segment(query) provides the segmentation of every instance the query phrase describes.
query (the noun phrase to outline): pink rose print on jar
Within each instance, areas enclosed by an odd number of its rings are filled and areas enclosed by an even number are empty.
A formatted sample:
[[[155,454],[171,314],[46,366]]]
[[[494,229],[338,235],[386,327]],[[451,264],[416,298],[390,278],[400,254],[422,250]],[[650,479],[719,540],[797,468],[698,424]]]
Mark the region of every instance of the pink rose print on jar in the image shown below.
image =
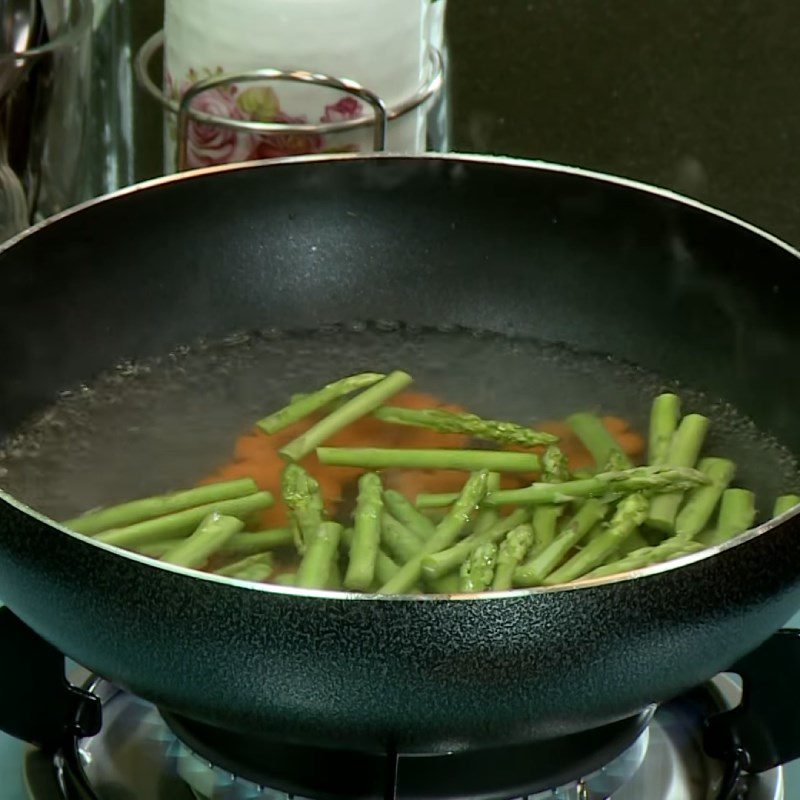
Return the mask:
[[[321,153],[324,143],[323,137],[317,134],[291,133],[276,133],[257,136],[252,158],[264,159]],[[271,121],[288,124],[307,124],[307,119],[303,116],[292,116],[279,111],[273,117]]]
[[[336,102],[325,106],[325,112],[320,121],[324,123],[347,121],[348,120],[357,119],[363,116],[363,107],[360,101],[352,96],[345,96]]]
[[[249,160],[254,157],[254,143],[252,135],[221,126],[190,120],[188,130],[187,165],[191,168],[196,168]],[[236,103],[236,88],[218,88],[204,92],[192,102],[192,109],[219,117],[241,120],[246,118]]]

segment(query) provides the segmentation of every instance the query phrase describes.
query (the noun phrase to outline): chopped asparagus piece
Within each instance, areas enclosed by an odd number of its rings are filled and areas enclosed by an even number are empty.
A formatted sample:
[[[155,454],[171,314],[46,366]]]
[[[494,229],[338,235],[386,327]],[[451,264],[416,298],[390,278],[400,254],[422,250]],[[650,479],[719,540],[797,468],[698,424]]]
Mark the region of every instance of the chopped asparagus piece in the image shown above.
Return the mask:
[[[709,478],[709,483],[691,490],[687,495],[686,502],[678,514],[675,521],[675,528],[676,534],[685,540],[691,539],[704,530],[724,492],[733,478],[735,471],[735,464],[727,459],[709,457],[701,460],[697,468]]]
[[[673,537],[657,545],[634,550],[625,557],[599,567],[586,574],[585,578],[596,578],[610,576],[646,567],[651,565],[668,561],[703,550],[705,546],[697,542]]]
[[[696,463],[709,426],[709,419],[699,414],[689,414],[682,419],[672,439],[666,459],[667,466],[692,468]],[[654,499],[650,506],[647,522],[648,527],[667,535],[674,534],[675,519],[683,496],[682,491],[674,491]]]
[[[425,578],[425,588],[428,593],[439,594],[454,594],[460,592],[460,578],[458,572],[453,572],[435,579]]]
[[[414,469],[434,469],[468,471],[489,470],[499,472],[537,472],[540,467],[540,458],[535,454],[488,450],[385,448],[346,448],[320,447],[316,451],[320,462],[326,465],[359,467],[369,469],[401,468]]]
[[[719,545],[750,528],[755,520],[756,513],[754,493],[743,489],[727,489],[722,495],[719,514],[716,528],[702,532],[696,539],[706,546]]]
[[[681,405],[680,398],[674,394],[664,393],[654,399],[651,410],[648,444],[648,463],[652,465],[661,465],[666,464],[672,439],[677,428],[680,417]]]
[[[281,491],[284,502],[289,510],[289,515],[296,548],[302,555],[315,536],[324,516],[324,504],[318,482],[299,464],[289,464],[284,469],[281,476]]]
[[[481,507],[478,512],[473,528],[473,533],[480,533],[486,530],[496,523],[500,517],[499,510],[495,508]],[[487,494],[500,489],[501,483],[501,477],[499,473],[491,472],[487,482]]]
[[[358,390],[368,388],[384,378],[384,374],[374,373],[364,373],[344,378],[329,384],[312,393],[292,396],[290,404],[257,422],[257,426],[268,434],[273,434],[280,431],[340,398]]]
[[[582,480],[575,480],[557,484],[537,483],[523,489],[499,491],[487,496],[484,500],[485,506],[512,504],[526,505],[559,504],[573,501],[577,498],[600,497],[618,493],[648,492],[652,493],[672,491],[678,488],[685,489],[708,483],[708,478],[699,471],[689,468],[655,467],[634,467],[624,471],[599,473],[591,478]]]
[[[307,431],[279,450],[279,454],[287,460],[295,462],[299,461],[340,430],[353,422],[370,413],[387,399],[403,390],[412,382],[411,376],[404,372],[395,371],[351,399],[318,422]]]
[[[101,509],[63,522],[64,526],[84,535],[94,535],[110,529],[122,528],[142,521],[171,514],[211,503],[250,495],[258,491],[258,487],[251,478],[240,479],[209,484],[187,490],[145,498]]]
[[[476,593],[485,591],[491,586],[493,578],[498,549],[496,544],[490,542],[481,545],[473,551],[465,562],[461,565],[459,587],[460,592]]]
[[[293,540],[292,532],[286,528],[276,528],[253,532],[241,532],[233,535],[223,546],[220,553],[224,555],[236,555],[242,557],[259,553],[292,544]]]
[[[509,532],[499,546],[492,589],[496,591],[503,591],[511,588],[514,574],[516,569],[523,561],[534,541],[534,535],[533,528],[529,525],[520,525]]]
[[[375,473],[367,473],[359,479],[359,491],[354,518],[354,533],[350,551],[347,571],[344,580],[344,586],[348,589],[356,591],[366,591],[373,582],[376,561],[381,539],[381,517],[383,509],[382,487],[380,479]]]
[[[452,546],[426,556],[422,563],[423,573],[427,579],[435,579],[457,570],[460,566],[478,546],[491,542],[498,542],[510,531],[516,527],[529,521],[530,515],[527,509],[517,509],[507,517],[501,518],[491,527],[479,533],[474,532]]]
[[[400,493],[394,490],[385,490],[384,495],[384,503],[389,513],[413,533],[422,541],[427,540],[433,533],[436,525],[426,516],[418,510]]]
[[[396,562],[402,565],[418,554],[423,542],[404,525],[384,511],[381,521],[381,542],[383,546]]]
[[[100,534],[95,538],[99,541],[119,547],[134,550],[141,546],[173,538],[182,538],[190,535],[208,515],[215,512],[245,520],[251,514],[269,507],[274,503],[270,492],[257,492],[247,496],[211,503],[131,525],[123,528],[111,529]]]
[[[274,571],[273,557],[271,553],[259,553],[247,557],[215,570],[215,574],[228,577],[255,582],[261,582],[267,580]]]
[[[613,453],[619,467],[624,469],[632,466],[631,462],[621,450],[616,440],[606,428],[600,418],[594,414],[588,413],[577,413],[567,417],[567,423],[585,446],[592,456],[598,468],[604,469]]]
[[[442,521],[438,524],[434,533],[422,546],[420,553],[403,565],[395,576],[380,588],[380,593],[399,593],[408,592],[419,582],[422,572],[422,562],[426,556],[443,550],[451,546],[467,525],[475,509],[485,495],[488,479],[488,472],[484,470],[470,476],[454,504]]]
[[[558,520],[563,512],[563,506],[555,505],[542,505],[534,508],[532,522],[536,538],[535,547],[539,552],[554,539]],[[562,483],[570,479],[567,459],[558,447],[549,447],[542,458],[542,482],[553,484]]]
[[[533,556],[514,572],[514,584],[518,586],[539,586],[562,563],[572,549],[582,541],[604,518],[609,506],[596,499],[589,499],[580,507],[575,515],[564,527],[546,548]]]
[[[323,522],[320,526],[315,537],[307,548],[296,573],[295,585],[301,588],[323,589],[328,587],[337,559],[339,542],[342,526],[337,523],[329,522]]]
[[[781,516],[781,515],[800,503],[800,496],[793,494],[788,494],[779,497],[776,499],[773,510],[773,517]]]
[[[163,562],[183,567],[196,569],[206,564],[211,555],[218,551],[230,537],[242,529],[244,523],[235,517],[225,516],[218,513],[212,513],[203,520],[194,533],[161,556]]]
[[[411,409],[385,406],[374,411],[374,416],[385,422],[432,429],[444,433],[460,433],[502,444],[531,447],[556,442],[559,437],[511,422],[483,419],[475,414],[449,411],[441,409]]]
[[[546,586],[573,581],[601,565],[646,519],[649,503],[642,494],[632,494],[620,501],[608,526],[601,534],[573,556],[563,565],[550,574],[543,582]]]

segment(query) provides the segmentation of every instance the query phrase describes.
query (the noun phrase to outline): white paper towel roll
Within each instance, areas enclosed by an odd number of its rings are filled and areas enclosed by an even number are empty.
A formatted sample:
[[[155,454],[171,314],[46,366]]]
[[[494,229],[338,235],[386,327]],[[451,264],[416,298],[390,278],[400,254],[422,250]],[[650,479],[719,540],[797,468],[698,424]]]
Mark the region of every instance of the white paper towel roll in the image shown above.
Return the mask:
[[[440,37],[444,0],[314,0],[165,0],[165,91],[175,100],[196,80],[213,75],[267,68],[310,71],[355,80],[379,95],[389,107],[415,95],[429,75],[428,46],[441,46],[430,37]],[[272,82],[219,88],[205,93],[194,101],[193,107],[221,116],[279,122],[318,123],[372,115],[372,109],[352,97],[329,89],[298,84]],[[330,151],[366,151],[372,148],[372,128],[327,135],[251,134],[193,122],[190,126],[188,166],[195,167],[243,160]],[[397,152],[419,152],[425,148],[425,111],[422,107],[392,122],[388,130],[388,149]],[[174,170],[175,121],[172,115],[167,122],[167,170]]]

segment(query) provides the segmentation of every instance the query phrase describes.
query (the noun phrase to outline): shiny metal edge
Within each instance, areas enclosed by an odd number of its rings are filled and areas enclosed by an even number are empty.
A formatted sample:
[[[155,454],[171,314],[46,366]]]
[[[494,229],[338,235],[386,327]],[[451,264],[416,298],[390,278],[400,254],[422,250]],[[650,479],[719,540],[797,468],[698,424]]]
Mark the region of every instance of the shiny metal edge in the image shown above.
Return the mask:
[[[67,23],[68,29],[45,44],[22,51],[10,51],[0,52],[0,63],[11,60],[16,61],[34,59],[46,54],[52,53],[67,46],[73,45],[85,35],[91,27],[93,20],[93,7],[92,0],[78,0],[79,4],[75,20]]]
[[[213,166],[151,179],[84,202],[29,227],[0,246],[0,255],[38,232],[95,206],[126,196],[155,189],[176,182],[241,170],[338,161],[439,161],[449,163],[476,163],[582,176],[608,184],[622,186],[669,200],[696,209],[743,228],[779,247],[800,261],[800,251],[772,234],[728,213],[664,188],[621,177],[570,166],[535,160],[461,153],[428,153],[417,155],[386,153],[352,154],[347,153],[300,156]],[[366,594],[329,590],[302,589],[274,584],[256,584],[167,564],[145,556],[118,548],[74,532],[18,500],[0,488],[0,500],[43,523],[85,543],[103,549],[117,557],[136,561],[148,567],[172,572],[196,579],[235,586],[251,591],[325,599],[350,599],[364,601],[401,602],[476,601],[487,602],[533,595],[577,591],[587,588],[634,581],[681,568],[742,545],[793,518],[800,516],[800,504],[782,514],[724,543],[666,562],[615,575],[554,586],[517,589],[494,593],[435,595],[392,595]]]
[[[369,114],[356,119],[329,123],[309,124],[269,123],[230,119],[189,108],[187,113],[195,121],[237,130],[263,133],[267,132],[290,133],[314,133],[323,134],[338,133],[373,125],[375,120]],[[180,104],[168,98],[151,77],[149,66],[153,57],[164,45],[164,34],[162,30],[155,33],[142,45],[134,59],[134,68],[139,85],[167,111],[175,115],[180,112]],[[391,122],[422,105],[440,90],[444,81],[444,63],[442,55],[438,49],[430,47],[427,58],[430,75],[415,94],[386,109],[387,120]],[[226,82],[240,81],[234,74],[222,76]],[[254,75],[259,72],[269,73],[275,70],[251,70],[241,74]],[[265,74],[259,79],[266,80],[273,76]]]

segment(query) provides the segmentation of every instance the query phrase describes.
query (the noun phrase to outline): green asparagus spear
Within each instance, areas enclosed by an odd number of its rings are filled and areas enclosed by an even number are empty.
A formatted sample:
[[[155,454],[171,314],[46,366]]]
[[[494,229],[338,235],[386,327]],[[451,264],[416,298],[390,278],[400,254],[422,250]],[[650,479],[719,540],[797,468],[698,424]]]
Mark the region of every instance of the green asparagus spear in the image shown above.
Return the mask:
[[[299,464],[289,464],[284,469],[281,476],[281,489],[282,497],[288,509],[296,549],[302,554],[313,539],[324,517],[324,504],[318,482]]]
[[[535,454],[529,453],[481,450],[443,449],[418,449],[402,448],[392,449],[370,448],[346,448],[318,447],[317,454],[320,462],[326,465],[359,467],[371,469],[398,468],[434,470],[433,469],[467,471],[490,470],[498,472],[537,472],[540,467],[540,458]]]
[[[529,525],[520,525],[509,532],[499,546],[492,589],[496,591],[503,591],[511,588],[515,570],[523,561],[534,541],[533,528]]]
[[[550,446],[545,451],[542,457],[542,478],[544,482],[559,483],[570,480],[570,474],[568,460],[561,449],[556,446]]]
[[[273,434],[306,417],[336,400],[358,390],[368,388],[384,378],[384,374],[374,373],[364,373],[344,378],[327,385],[312,393],[293,396],[289,405],[258,421],[256,425],[268,434]]]
[[[384,504],[389,513],[422,541],[427,540],[433,533],[436,525],[427,517],[415,508],[413,504],[400,493],[394,490],[385,490],[384,495]]]
[[[492,584],[498,549],[496,544],[490,542],[481,545],[472,552],[468,558],[461,566],[459,588],[460,592],[476,593],[486,591]]]
[[[656,397],[652,403],[649,428],[648,451],[648,464],[653,465],[662,465],[667,463],[670,445],[680,418],[681,402],[677,394],[665,393]]]
[[[691,490],[687,495],[686,502],[678,514],[675,521],[675,531],[677,535],[685,540],[691,539],[704,530],[714,511],[723,493],[733,478],[735,471],[735,466],[733,462],[727,459],[709,457],[701,460],[697,468],[709,478],[710,483]]]
[[[585,502],[557,536],[542,552],[536,554],[515,571],[513,581],[516,586],[539,586],[562,563],[572,549],[582,541],[596,525],[602,521],[608,510],[608,506],[595,498]]]
[[[610,556],[616,558],[622,558],[634,551],[652,546],[643,534],[641,530],[634,530],[627,538],[618,549],[618,553]]]
[[[297,462],[309,454],[325,441],[343,428],[371,412],[385,400],[407,387],[413,380],[406,372],[395,371],[354,397],[314,425],[307,431],[279,450],[279,454],[287,460]]]
[[[375,577],[376,589],[391,580],[399,570],[400,566],[388,555],[383,550],[379,550],[376,558],[375,573]]]
[[[532,447],[558,441],[558,437],[511,422],[483,419],[475,414],[455,412],[439,409],[413,409],[385,406],[374,411],[374,416],[385,422],[432,429],[444,433],[459,433],[468,434],[473,437],[497,442],[502,444]]]
[[[596,578],[609,576],[631,571],[678,558],[704,549],[704,545],[693,541],[672,537],[656,545],[635,550],[622,558],[599,567],[587,573],[584,577],[589,578]]]
[[[283,573],[273,578],[271,582],[277,585],[290,586],[296,585],[296,573],[289,572]]]
[[[557,522],[563,512],[563,505],[541,505],[534,508],[532,523],[536,538],[536,548],[538,552],[549,544],[555,537]],[[542,458],[542,482],[553,484],[562,483],[570,479],[567,459],[559,448],[553,446],[547,449]]]
[[[690,414],[683,418],[672,438],[666,460],[667,466],[692,468],[696,463],[709,426],[709,419],[699,414]],[[647,522],[648,527],[667,535],[674,534],[675,519],[683,497],[683,492],[677,490],[654,499],[650,506]]]
[[[460,592],[460,578],[458,572],[453,572],[435,579],[425,578],[424,582],[425,586],[426,592],[432,594],[454,594]]]
[[[405,526],[385,511],[381,519],[381,542],[383,547],[398,564],[404,564],[419,553],[422,543],[420,539],[416,536]]]
[[[341,572],[337,552],[337,557],[334,557],[329,575],[329,579],[325,588],[333,590],[341,589],[343,584]]]
[[[611,450],[605,464],[600,467],[600,472],[620,471],[631,468],[631,462],[627,455],[621,450]]]
[[[263,583],[267,581],[273,572],[273,568],[266,564],[254,564],[246,568],[243,568],[239,574],[232,576],[236,579],[253,583]]]
[[[754,493],[747,490],[738,489],[727,489],[722,495],[716,528],[705,531],[696,537],[699,542],[707,546],[719,545],[750,528],[755,520],[756,513]]]
[[[417,509],[423,512],[438,509],[445,509],[454,503],[458,493],[447,492],[449,493],[419,493],[416,497],[415,501]]]
[[[479,533],[476,531],[450,547],[426,556],[422,563],[423,573],[426,579],[435,579],[457,570],[460,566],[479,545],[491,542],[498,542],[511,530],[529,521],[530,515],[528,509],[517,509],[507,517],[501,518],[491,527]]]
[[[500,517],[498,508],[482,507],[478,511],[473,528],[474,533],[479,534],[493,526]],[[494,491],[499,490],[501,485],[501,478],[500,473],[490,472],[487,483],[487,495]]]
[[[565,509],[564,503],[557,505],[542,505],[536,506],[533,510],[533,516],[532,523],[536,536],[537,549],[541,549],[546,546],[555,539],[558,522]]]
[[[375,582],[378,587],[390,580],[399,569],[399,565],[392,560],[390,556],[381,549],[379,549],[376,559],[375,572]],[[354,531],[352,527],[348,527],[341,531],[340,544],[345,551],[348,553],[353,541]]]
[[[224,555],[245,557],[292,544],[293,538],[292,531],[284,527],[253,532],[242,532],[235,534],[224,544],[220,552]]]
[[[338,548],[342,527],[339,523],[327,522],[322,522],[315,537],[308,546],[297,571],[294,585],[303,588],[321,589],[329,586],[331,575],[338,556]]]
[[[259,553],[247,557],[215,570],[215,574],[228,577],[255,582],[261,582],[267,580],[274,571],[273,555],[269,553]]]
[[[781,516],[781,515],[794,507],[795,505],[800,504],[800,496],[793,494],[788,494],[779,497],[776,499],[773,510],[773,517]]]
[[[159,559],[167,552],[185,540],[184,538],[173,538],[139,546],[135,548],[135,552],[155,559]]]
[[[437,526],[432,536],[423,544],[419,554],[403,565],[395,576],[380,588],[381,593],[400,593],[407,592],[419,582],[422,572],[422,564],[424,557],[450,547],[469,522],[472,514],[485,495],[488,479],[488,472],[484,470],[470,476],[452,507],[441,522]]]
[[[589,479],[570,481],[558,484],[535,483],[528,487],[520,489],[499,491],[487,496],[484,500],[485,506],[513,504],[526,505],[559,504],[573,501],[577,498],[592,497],[603,497],[618,493],[647,492],[654,493],[691,488],[708,482],[708,478],[698,471],[690,468],[652,467],[648,466],[632,468],[624,471],[600,473]]]
[[[252,494],[259,490],[253,479],[246,478],[206,485],[183,491],[151,497],[113,506],[96,511],[65,521],[64,526],[84,535],[93,535],[114,528],[120,528],[149,519],[166,515],[214,502],[236,498]]]
[[[348,566],[343,585],[352,591],[366,591],[373,582],[376,561],[381,539],[381,517],[383,509],[382,487],[380,479],[375,473],[365,473],[359,480],[359,490],[354,518],[354,533],[349,555]]]
[[[617,442],[597,415],[589,413],[577,413],[570,416],[565,420],[591,454],[598,468],[603,469],[608,462],[613,452],[617,464],[624,469],[630,468],[633,464],[621,450]]]
[[[241,497],[207,504],[150,520],[146,520],[127,527],[108,530],[94,537],[99,541],[127,549],[136,549],[141,546],[169,539],[187,537],[210,514],[214,512],[224,515],[245,519],[250,515],[271,506],[273,502],[272,494],[265,491]]]
[[[569,582],[578,578],[601,565],[625,541],[627,537],[643,523],[647,516],[649,501],[641,494],[632,494],[620,501],[608,526],[603,533],[570,558],[566,563],[553,572],[542,582],[546,585],[552,585]]]
[[[189,568],[199,568],[206,564],[210,556],[220,549],[229,538],[243,528],[243,523],[240,519],[215,513],[211,513],[202,521],[193,534],[162,555],[161,560],[166,563]]]

